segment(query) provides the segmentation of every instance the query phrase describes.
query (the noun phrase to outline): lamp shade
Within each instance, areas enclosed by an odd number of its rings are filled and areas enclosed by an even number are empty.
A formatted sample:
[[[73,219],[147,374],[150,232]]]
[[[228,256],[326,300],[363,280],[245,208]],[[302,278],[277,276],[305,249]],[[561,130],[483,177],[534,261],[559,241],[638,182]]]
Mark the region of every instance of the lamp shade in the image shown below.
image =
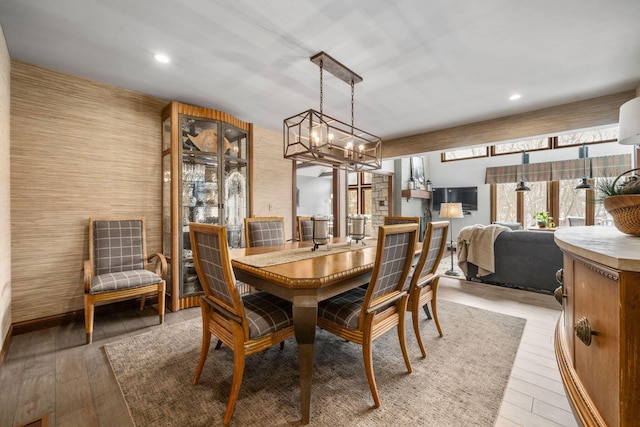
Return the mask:
[[[619,116],[619,129],[618,144],[631,145],[640,144],[640,97],[638,97],[626,102],[620,107]]]
[[[442,203],[439,215],[442,218],[462,218],[464,217],[461,203]]]

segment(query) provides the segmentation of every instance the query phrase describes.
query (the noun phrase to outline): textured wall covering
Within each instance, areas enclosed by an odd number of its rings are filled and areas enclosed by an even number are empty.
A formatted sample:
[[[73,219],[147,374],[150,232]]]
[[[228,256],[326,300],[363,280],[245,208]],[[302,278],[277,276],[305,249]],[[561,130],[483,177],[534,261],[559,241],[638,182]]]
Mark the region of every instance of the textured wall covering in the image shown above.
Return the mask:
[[[88,255],[88,218],[92,216],[144,216],[147,220],[148,252],[160,251],[161,203],[161,140],[160,111],[167,101],[19,62],[11,61],[11,223],[12,319],[14,323],[83,309],[82,262]]]
[[[290,239],[295,236],[292,231],[292,188],[293,184],[292,177],[292,161],[283,158],[283,133],[254,126],[254,133],[253,188],[253,216],[277,216],[285,218],[285,227],[286,239]]]
[[[11,316],[11,229],[10,204],[10,59],[3,32],[0,26],[0,347],[4,341],[12,321]]]
[[[82,262],[88,256],[87,223],[90,216],[115,216],[130,215],[147,217],[147,252],[161,251],[161,138],[160,111],[169,101],[163,100],[16,61],[11,61],[11,185],[12,299],[13,323],[82,310]],[[254,127],[253,214],[260,216],[284,216],[290,230],[292,171],[291,162],[282,158],[282,133]]]

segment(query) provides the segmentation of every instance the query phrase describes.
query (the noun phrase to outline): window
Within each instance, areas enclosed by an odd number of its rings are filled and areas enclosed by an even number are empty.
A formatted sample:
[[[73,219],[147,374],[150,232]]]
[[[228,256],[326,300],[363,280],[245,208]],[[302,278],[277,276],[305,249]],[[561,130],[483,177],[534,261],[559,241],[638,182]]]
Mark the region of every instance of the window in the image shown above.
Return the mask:
[[[488,147],[477,147],[475,148],[467,148],[449,151],[446,151],[441,154],[441,160],[442,162],[474,158],[487,157],[489,156]]]
[[[540,181],[538,182],[528,182],[527,185],[530,189],[530,191],[523,192],[524,198],[523,227],[525,228],[534,224],[535,223],[534,216],[536,212],[548,212],[547,203],[547,182]]]
[[[618,137],[618,126],[617,126],[579,132],[575,132],[561,135],[556,138],[556,145],[555,143],[556,148],[580,145],[584,143],[588,144],[593,143],[599,143],[616,141]]]
[[[354,215],[359,214],[366,215],[367,219],[365,234],[371,237],[372,233],[372,174],[368,172],[357,173],[351,172],[347,176],[348,188],[348,198],[347,215]]]
[[[515,189],[515,183],[504,183],[502,184],[496,184],[496,221],[499,222],[514,223],[518,222],[517,215],[517,192],[513,190]]]
[[[545,137],[543,138],[537,138],[517,141],[501,144],[491,146],[491,156],[506,154],[510,154],[525,151],[531,151],[549,149],[553,146],[551,142],[552,138]]]

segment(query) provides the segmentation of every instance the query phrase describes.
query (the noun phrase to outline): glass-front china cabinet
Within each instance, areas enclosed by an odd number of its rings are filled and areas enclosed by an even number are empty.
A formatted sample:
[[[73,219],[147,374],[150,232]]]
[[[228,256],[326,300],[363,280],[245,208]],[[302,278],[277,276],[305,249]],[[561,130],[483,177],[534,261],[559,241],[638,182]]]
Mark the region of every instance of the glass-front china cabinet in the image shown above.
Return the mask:
[[[199,296],[203,294],[194,266],[189,235],[189,223],[194,222],[227,226],[229,248],[244,247],[244,235],[243,228],[244,218],[250,215],[250,181],[249,160],[251,156],[253,126],[226,113],[210,109],[172,102],[162,110],[163,144],[163,250],[168,262],[167,299],[172,311],[199,305]]]

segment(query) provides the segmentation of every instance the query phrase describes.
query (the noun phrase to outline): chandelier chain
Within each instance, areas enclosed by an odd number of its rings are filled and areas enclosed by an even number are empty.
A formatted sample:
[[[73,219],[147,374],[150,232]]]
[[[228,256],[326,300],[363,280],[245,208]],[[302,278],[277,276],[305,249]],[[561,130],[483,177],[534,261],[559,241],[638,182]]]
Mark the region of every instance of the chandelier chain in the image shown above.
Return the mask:
[[[320,60],[320,67],[319,65],[320,71],[320,115],[322,118],[323,112],[323,60]]]
[[[353,78],[351,81],[351,129],[352,127],[351,131],[353,134],[354,124],[354,89],[355,83]]]

